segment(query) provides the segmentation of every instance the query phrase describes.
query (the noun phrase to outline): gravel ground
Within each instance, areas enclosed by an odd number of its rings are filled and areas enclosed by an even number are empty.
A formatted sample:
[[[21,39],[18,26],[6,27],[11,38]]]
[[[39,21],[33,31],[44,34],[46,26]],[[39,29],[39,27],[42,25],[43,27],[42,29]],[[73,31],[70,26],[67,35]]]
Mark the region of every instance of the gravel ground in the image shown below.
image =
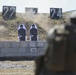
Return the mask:
[[[34,61],[0,61],[0,75],[34,75],[35,65]]]

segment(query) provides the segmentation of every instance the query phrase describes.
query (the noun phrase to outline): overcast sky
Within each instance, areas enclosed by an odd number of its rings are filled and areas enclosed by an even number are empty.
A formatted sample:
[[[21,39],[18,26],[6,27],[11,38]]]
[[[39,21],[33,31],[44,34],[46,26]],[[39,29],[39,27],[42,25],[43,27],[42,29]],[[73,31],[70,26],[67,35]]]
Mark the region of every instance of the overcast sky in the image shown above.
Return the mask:
[[[0,12],[2,12],[2,8],[4,5],[11,6],[16,6],[17,9],[15,10],[20,13],[25,13],[25,7],[37,7],[38,8],[38,12],[41,13],[49,13],[50,11],[51,6],[52,7],[57,8],[62,8],[63,12],[72,10],[76,10],[76,0],[0,0]]]

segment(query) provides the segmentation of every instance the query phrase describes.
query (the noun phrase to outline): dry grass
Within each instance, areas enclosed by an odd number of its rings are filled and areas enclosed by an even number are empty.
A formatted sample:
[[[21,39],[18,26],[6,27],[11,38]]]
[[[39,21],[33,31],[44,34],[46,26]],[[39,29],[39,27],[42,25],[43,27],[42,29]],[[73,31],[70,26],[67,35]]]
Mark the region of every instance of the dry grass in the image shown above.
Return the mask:
[[[19,24],[21,24],[22,23],[25,24],[26,27],[27,28],[27,33],[29,30],[30,27],[33,23],[36,23],[38,28],[38,32],[40,32],[38,33],[38,36],[41,36],[40,38],[40,40],[45,40],[45,37],[46,37],[46,32],[44,28],[42,28],[41,24],[37,23],[40,22],[34,14],[34,17],[32,18],[32,20],[30,18],[28,18],[28,15],[25,14],[17,14],[17,17],[14,19],[13,20],[4,20],[0,14],[0,32],[1,34],[0,34],[0,41],[3,41],[3,40],[5,41],[8,40],[8,41],[18,41],[18,32],[17,29],[18,29]],[[45,36],[41,36],[41,34],[44,34]],[[36,20],[35,22],[34,20]],[[38,22],[37,21],[38,20]],[[33,16],[33,15],[32,15]],[[37,19],[37,20],[36,19]]]

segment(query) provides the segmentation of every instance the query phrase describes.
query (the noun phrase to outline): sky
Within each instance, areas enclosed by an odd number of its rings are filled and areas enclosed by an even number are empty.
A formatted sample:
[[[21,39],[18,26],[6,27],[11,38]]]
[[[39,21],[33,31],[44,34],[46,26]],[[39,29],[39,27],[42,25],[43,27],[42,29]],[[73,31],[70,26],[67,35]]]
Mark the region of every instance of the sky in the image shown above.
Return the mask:
[[[38,8],[38,13],[49,13],[50,11],[50,9],[51,7],[56,8],[62,8],[63,13],[64,12],[72,10],[76,10],[76,0],[0,0],[0,12],[2,12],[2,8],[4,5],[11,6],[16,6],[16,12],[23,13],[25,13],[25,7],[33,7]]]

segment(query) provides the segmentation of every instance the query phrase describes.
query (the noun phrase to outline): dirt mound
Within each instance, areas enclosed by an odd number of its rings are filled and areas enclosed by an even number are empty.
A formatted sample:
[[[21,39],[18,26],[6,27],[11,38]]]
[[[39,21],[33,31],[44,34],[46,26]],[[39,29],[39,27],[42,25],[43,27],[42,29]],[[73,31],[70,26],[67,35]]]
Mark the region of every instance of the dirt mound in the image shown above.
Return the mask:
[[[46,40],[47,34],[47,33],[51,27],[57,24],[57,25],[64,24],[68,21],[67,14],[69,16],[70,15],[68,11],[67,13],[63,13],[63,18],[59,20],[53,20],[50,18],[50,14],[46,13],[40,14],[42,13],[34,14],[27,14],[23,13],[25,14],[19,13],[16,14],[16,18],[11,20],[4,20],[2,17],[1,12],[0,14],[0,41],[7,41],[5,40],[12,41],[18,41],[18,31],[17,30],[20,23],[26,24],[25,25],[27,29],[27,33],[29,29],[32,24],[35,23],[36,24],[38,28],[38,32],[39,40]],[[28,39],[29,41],[29,38]]]

